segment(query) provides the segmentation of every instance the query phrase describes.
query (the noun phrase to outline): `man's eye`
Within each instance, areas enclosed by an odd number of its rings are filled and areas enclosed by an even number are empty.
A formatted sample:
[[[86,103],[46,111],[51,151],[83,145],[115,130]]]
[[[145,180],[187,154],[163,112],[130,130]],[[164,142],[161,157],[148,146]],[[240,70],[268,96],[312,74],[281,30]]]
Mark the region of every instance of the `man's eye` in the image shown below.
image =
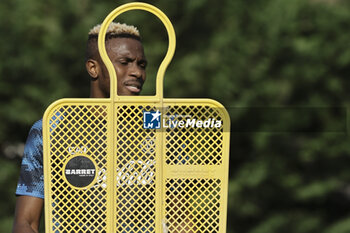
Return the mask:
[[[139,66],[144,69],[148,66],[147,65],[146,63],[140,63]]]

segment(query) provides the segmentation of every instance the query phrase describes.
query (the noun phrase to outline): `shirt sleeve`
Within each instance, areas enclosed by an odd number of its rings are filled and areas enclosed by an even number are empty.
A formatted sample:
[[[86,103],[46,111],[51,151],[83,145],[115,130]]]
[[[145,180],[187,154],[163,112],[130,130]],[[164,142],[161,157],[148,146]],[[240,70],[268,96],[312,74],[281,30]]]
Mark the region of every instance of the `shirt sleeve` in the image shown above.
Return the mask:
[[[38,120],[32,127],[29,133],[24,150],[24,153],[21,166],[20,175],[16,191],[16,195],[20,195],[31,196],[40,198],[44,199],[44,189],[43,166],[43,150],[42,127],[42,120]]]

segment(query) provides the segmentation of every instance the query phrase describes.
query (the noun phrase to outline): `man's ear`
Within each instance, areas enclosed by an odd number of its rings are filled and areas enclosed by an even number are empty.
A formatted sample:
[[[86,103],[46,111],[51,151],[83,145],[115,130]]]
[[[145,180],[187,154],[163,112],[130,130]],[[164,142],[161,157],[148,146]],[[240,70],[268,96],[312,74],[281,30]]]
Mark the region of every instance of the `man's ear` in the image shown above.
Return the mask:
[[[98,78],[100,70],[100,69],[99,65],[97,61],[92,59],[88,59],[86,62],[86,69],[90,76],[94,79]]]

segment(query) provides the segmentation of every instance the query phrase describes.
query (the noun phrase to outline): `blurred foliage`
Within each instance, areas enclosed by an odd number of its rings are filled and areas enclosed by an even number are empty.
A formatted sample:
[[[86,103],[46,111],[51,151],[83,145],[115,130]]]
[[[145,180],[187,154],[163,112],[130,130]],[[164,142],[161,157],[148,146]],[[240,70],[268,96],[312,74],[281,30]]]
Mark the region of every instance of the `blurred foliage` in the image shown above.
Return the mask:
[[[348,142],[346,110],[349,104],[350,51],[348,44],[350,40],[350,1],[304,0],[254,0],[219,0],[171,0],[167,1],[155,0],[149,2],[164,11],[173,23],[177,36],[177,47],[175,56],[165,76],[165,97],[203,97],[215,99],[223,103],[230,112],[232,123],[230,169],[228,232],[246,233],[343,233],[350,232],[350,173],[347,167],[350,162],[350,146]],[[65,97],[89,97],[89,79],[84,67],[85,42],[89,28],[102,21],[107,14],[117,6],[130,1],[52,0],[2,0],[0,7],[0,53],[2,57],[0,64],[0,136],[1,160],[0,181],[1,193],[0,232],[10,232],[15,200],[14,194],[20,161],[19,156],[11,159],[4,157],[5,146],[25,141],[30,125],[41,117],[46,107],[54,100]],[[154,79],[157,68],[167,47],[167,37],[159,21],[149,15],[141,13],[126,13],[121,19],[138,26],[143,36],[147,58],[150,62],[147,75],[150,80],[145,89],[146,93],[154,93]],[[324,108],[314,116],[310,116],[311,109]],[[299,107],[309,110],[303,112]]]

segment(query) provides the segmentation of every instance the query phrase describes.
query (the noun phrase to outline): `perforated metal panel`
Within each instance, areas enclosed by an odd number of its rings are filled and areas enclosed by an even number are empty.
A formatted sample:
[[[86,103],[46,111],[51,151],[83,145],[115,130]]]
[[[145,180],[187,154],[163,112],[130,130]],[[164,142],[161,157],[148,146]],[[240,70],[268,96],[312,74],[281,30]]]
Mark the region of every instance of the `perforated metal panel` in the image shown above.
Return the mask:
[[[147,105],[133,104],[129,104],[116,107],[117,116],[116,118],[117,134],[116,140],[117,148],[115,165],[117,174],[116,175],[115,205],[116,211],[115,219],[116,225],[116,232],[155,232],[156,204],[156,172],[155,165],[156,161],[155,154],[155,142],[157,134],[155,129],[143,129],[143,111],[152,111],[156,109]]]
[[[49,143],[50,151],[48,163],[50,164],[49,171],[44,174],[50,181],[50,197],[46,191],[46,199],[50,199],[50,218],[51,232],[106,232],[107,226],[106,220],[107,212],[107,196],[106,185],[102,182],[106,178],[107,166],[107,138],[106,134],[107,128],[107,115],[108,107],[105,105],[82,105],[60,104],[50,113],[48,124],[49,130]],[[72,186],[67,180],[62,170],[65,166],[68,160],[78,156],[86,156],[94,162],[97,167],[94,181],[86,187],[82,188]]]
[[[218,127],[170,127],[165,130],[165,171],[164,181],[165,189],[165,217],[168,223],[169,232],[223,232],[225,220],[225,211],[226,205],[223,201],[227,195],[225,191],[226,182],[225,177],[221,171],[227,171],[227,157],[224,162],[224,126]],[[178,121],[189,119],[195,119],[204,122],[211,118],[213,123],[217,121],[223,122],[224,115],[219,107],[214,105],[208,100],[198,104],[194,99],[192,103],[185,103],[177,102],[168,106],[166,113],[166,118],[172,121]]]
[[[220,221],[220,205],[222,197],[221,189],[222,185],[220,179],[178,179],[166,179],[166,217],[169,224],[169,232],[221,232],[219,227]]]
[[[166,163],[172,165],[176,164],[193,165],[218,165],[222,164],[223,148],[223,127],[199,128],[188,127],[178,128],[169,128],[166,129]],[[222,122],[222,116],[218,111],[217,107],[210,105],[202,105],[198,106],[192,105],[182,105],[178,103],[177,104],[169,107],[166,112],[166,116],[172,121],[179,121],[188,119],[195,119],[203,121],[203,122],[209,119],[214,119]],[[181,154],[177,156],[173,155],[177,151]],[[186,158],[181,155],[182,154],[186,155]]]
[[[104,35],[108,25],[117,15],[128,10],[138,9],[147,10],[159,17],[167,28],[170,43],[167,55],[160,67],[157,78],[157,95],[148,97],[111,95],[109,99],[65,99],[57,101],[48,108],[43,119],[44,142],[45,203],[46,232],[155,232],[209,232],[222,233],[226,231],[226,218],[228,171],[229,135],[230,122],[227,112],[218,102],[207,99],[162,99],[162,83],[164,72],[175,50],[175,36],[170,22],[162,12],[152,6],[142,3],[131,3],[118,8],[107,17],[101,28],[101,34]],[[104,46],[104,37],[99,36],[99,50],[111,76],[111,93],[115,93],[115,73],[106,54]]]

